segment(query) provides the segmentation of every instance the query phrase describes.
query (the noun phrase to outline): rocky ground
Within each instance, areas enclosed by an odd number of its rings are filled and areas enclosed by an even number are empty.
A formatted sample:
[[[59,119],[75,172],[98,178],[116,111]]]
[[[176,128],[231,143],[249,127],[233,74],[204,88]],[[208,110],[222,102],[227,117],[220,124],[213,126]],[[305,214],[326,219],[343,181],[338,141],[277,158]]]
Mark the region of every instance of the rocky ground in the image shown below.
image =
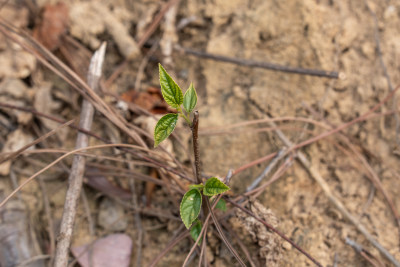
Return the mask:
[[[271,162],[266,160],[245,169],[241,166],[288,147],[277,134],[278,129],[293,143],[297,144],[362,116],[397,88],[400,81],[400,3],[396,1],[340,1],[182,0],[170,7],[151,36],[143,38],[167,3],[156,1],[86,1],[72,0],[58,6],[48,1],[38,1],[32,5],[11,1],[0,10],[0,17],[33,36],[82,77],[86,77],[87,63],[92,53],[104,40],[108,43],[101,96],[106,103],[131,125],[138,126],[151,136],[155,121],[151,116],[168,112],[159,92],[157,63],[161,62],[184,90],[193,82],[199,97],[201,158],[204,175],[224,177],[231,168],[235,173],[230,182],[232,189],[231,196],[241,195],[252,182]],[[255,199],[251,198],[252,207],[325,266],[367,266],[372,263],[345,242],[349,239],[363,246],[367,256],[379,266],[392,266],[385,256],[376,249],[340,209],[336,207],[314,175],[318,173],[333,195],[356,220],[393,256],[400,262],[399,229],[387,199],[392,200],[395,214],[400,208],[399,166],[400,142],[397,92],[383,105],[361,121],[299,149],[309,163],[305,168],[298,160],[298,154],[288,153],[264,180],[270,179],[283,166],[285,171]],[[141,266],[147,266],[182,230],[178,209],[181,196],[170,189],[188,182],[152,166],[125,162],[135,160],[112,148],[93,150],[88,162],[84,188],[78,207],[72,249],[75,257],[85,245],[104,237],[127,238],[119,242],[133,267],[140,256]],[[39,62],[37,55],[32,55],[3,34],[0,43],[0,102],[27,107],[65,120],[76,119],[80,115],[82,97],[59,76]],[[55,238],[63,210],[71,157],[51,168],[25,187],[9,203],[23,206],[19,228],[25,239],[37,240],[28,245],[32,255],[49,255],[46,260],[53,258]],[[229,207],[224,223],[248,249],[255,266],[312,266],[311,262],[288,244]],[[19,157],[0,164],[0,198],[4,198],[19,184],[54,160],[67,150],[75,147],[76,130],[64,128]],[[0,147],[2,155],[18,149],[57,127],[59,123],[45,119],[35,114],[2,107],[0,111]],[[204,58],[206,53],[237,59],[261,61],[286,66],[337,72],[338,79],[274,71]],[[168,150],[190,176],[190,132],[182,122],[177,127],[177,138],[172,138]],[[218,237],[216,230],[209,226],[206,251],[210,266],[235,266],[235,260]],[[97,111],[92,129],[97,134],[116,143],[135,143],[124,131]],[[177,244],[156,266],[181,266],[193,242],[188,237]],[[121,170],[129,169],[168,182],[170,186],[160,186],[138,181],[133,188],[129,178],[121,176]],[[116,79],[108,79],[126,58],[130,59]],[[176,46],[203,52],[200,57],[183,52]],[[152,139],[141,132],[144,141],[152,147]],[[135,209],[141,209],[139,228]],[[90,146],[104,143],[92,138]],[[109,169],[100,176],[99,169],[105,166]],[[198,261],[195,256],[189,266],[196,266]],[[0,237],[9,230],[0,227]],[[0,253],[0,262],[4,264],[4,254]],[[12,206],[4,206],[4,210],[12,210]],[[232,244],[239,249],[238,240]]]

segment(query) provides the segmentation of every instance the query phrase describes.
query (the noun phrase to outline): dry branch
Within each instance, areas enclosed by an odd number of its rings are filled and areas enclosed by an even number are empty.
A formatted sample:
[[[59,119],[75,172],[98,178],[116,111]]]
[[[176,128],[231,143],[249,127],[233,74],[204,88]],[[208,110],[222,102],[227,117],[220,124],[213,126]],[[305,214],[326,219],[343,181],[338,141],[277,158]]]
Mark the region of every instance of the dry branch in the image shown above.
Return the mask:
[[[329,186],[323,178],[316,167],[311,165],[305,156],[301,151],[297,151],[298,157],[297,157],[305,169],[309,172],[312,177],[320,186],[328,198],[341,213],[361,232],[370,243],[374,246],[391,262],[397,267],[400,267],[400,263],[381,245],[377,242],[364,226],[347,210],[340,200],[335,197],[329,187]],[[283,134],[283,132],[278,129],[276,132],[278,136],[287,147],[293,148],[297,147]],[[276,124],[273,122],[269,122],[271,127],[276,127]],[[376,108],[376,105],[370,112]],[[358,118],[362,118],[362,116]],[[338,127],[337,129],[342,127]]]
[[[60,230],[56,251],[55,262],[54,266],[59,267],[67,266],[70,245],[72,236],[77,204],[80,194],[82,186],[85,167],[85,158],[80,155],[75,155],[73,161],[69,178],[69,185],[66,196]],[[104,42],[99,49],[95,53],[92,58],[88,74],[88,83],[90,87],[96,90],[101,75],[101,71],[104,59],[106,46]],[[79,125],[82,129],[90,130],[93,121],[94,109],[93,105],[85,99],[82,106],[81,117]],[[76,146],[77,149],[88,147],[88,135],[78,132]]]

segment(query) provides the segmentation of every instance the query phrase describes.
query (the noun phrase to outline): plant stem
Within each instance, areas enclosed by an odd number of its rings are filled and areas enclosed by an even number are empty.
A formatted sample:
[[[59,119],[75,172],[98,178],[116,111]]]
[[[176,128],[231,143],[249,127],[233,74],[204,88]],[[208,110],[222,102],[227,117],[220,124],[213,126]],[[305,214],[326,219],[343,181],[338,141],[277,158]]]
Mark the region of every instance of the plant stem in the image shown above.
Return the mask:
[[[199,116],[199,112],[196,110],[194,113],[193,123],[191,124],[191,128],[193,140],[193,147],[195,162],[195,172],[196,180],[198,184],[202,183],[201,175],[200,170],[200,160],[198,142],[198,134]]]
[[[198,133],[199,117],[199,113],[196,109],[193,114],[194,114],[193,121],[190,125],[192,133],[193,143],[193,147],[195,162],[195,173],[196,181],[198,184],[202,184],[201,174],[200,169],[200,159],[198,141]],[[204,218],[208,216],[208,210],[206,205],[202,205],[202,207]],[[206,199],[206,196],[202,195],[202,202],[205,203],[209,199]]]
[[[183,117],[190,127],[192,127],[192,125],[193,125],[188,116],[186,116],[181,107],[179,107],[177,108],[178,114],[182,117]]]
[[[226,238],[218,221],[214,213],[213,213],[211,205],[207,196],[202,195],[203,204],[202,207],[204,215],[204,218],[207,218],[209,212],[219,233],[222,239],[227,246],[229,250],[239,262],[241,266],[246,266],[236,251],[235,251]],[[200,160],[198,142],[198,132],[199,116],[199,112],[196,110],[194,113],[193,123],[192,123],[191,127],[193,139],[193,146],[195,161],[195,174],[197,183],[202,184],[201,174],[200,169]]]

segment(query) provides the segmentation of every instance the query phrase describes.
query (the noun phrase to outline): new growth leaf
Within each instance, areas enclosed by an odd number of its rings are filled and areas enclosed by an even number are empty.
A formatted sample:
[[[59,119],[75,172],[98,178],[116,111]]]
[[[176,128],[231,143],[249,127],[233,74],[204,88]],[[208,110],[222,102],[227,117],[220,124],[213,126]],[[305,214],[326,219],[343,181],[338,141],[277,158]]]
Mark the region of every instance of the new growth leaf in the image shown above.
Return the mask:
[[[187,229],[188,228],[189,229],[192,224],[197,218],[200,212],[202,201],[202,197],[200,191],[197,189],[192,189],[188,191],[187,191],[183,197],[180,207],[180,212],[181,218]]]
[[[154,133],[154,138],[155,144],[154,142],[154,147],[156,147],[172,133],[175,127],[178,120],[178,114],[166,114],[157,122]]]
[[[178,109],[183,102],[183,94],[181,89],[165,70],[162,66],[163,65],[159,64],[159,74],[161,89],[162,94],[164,99],[167,103],[169,105],[174,108]]]

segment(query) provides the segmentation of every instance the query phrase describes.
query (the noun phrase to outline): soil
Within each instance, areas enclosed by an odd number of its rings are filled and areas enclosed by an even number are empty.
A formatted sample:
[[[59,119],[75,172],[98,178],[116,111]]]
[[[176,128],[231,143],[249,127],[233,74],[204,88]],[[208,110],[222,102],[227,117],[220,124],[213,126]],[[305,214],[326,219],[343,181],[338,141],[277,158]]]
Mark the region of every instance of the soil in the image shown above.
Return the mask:
[[[65,37],[46,40],[57,56],[69,65],[76,63],[80,69],[87,69],[87,59],[104,40],[108,42],[104,75],[105,81],[129,55],[134,55],[128,66],[102,93],[103,99],[131,124],[138,126],[151,134],[155,121],[150,117],[125,108],[126,102],[143,107],[150,113],[157,114],[169,112],[159,94],[157,62],[164,62],[167,70],[185,91],[192,81],[198,93],[198,108],[200,115],[200,142],[202,166],[205,175],[222,177],[248,163],[282,149],[285,145],[267,121],[248,123],[267,118],[285,118],[276,125],[295,145],[326,131],[329,126],[336,127],[363,115],[385,98],[400,83],[400,3],[394,0],[362,1],[294,0],[290,1],[236,0],[182,0],[177,4],[174,25],[186,24],[170,36],[166,35],[168,24],[165,19],[140,50],[129,46],[140,38],[165,3],[156,1],[85,1],[73,0],[57,11],[47,8],[51,1],[37,1],[37,7],[27,6],[11,1],[0,12],[1,17],[33,34],[43,24],[44,10],[54,15],[53,22],[59,18],[61,28],[46,30]],[[400,261],[399,227],[381,191],[375,187],[370,178],[374,172],[393,201],[396,212],[400,210],[400,141],[397,92],[374,115],[341,131],[350,141],[352,148],[337,133],[299,149],[328,184],[332,192],[385,249]],[[264,217],[325,266],[367,266],[371,264],[345,241],[351,239],[364,247],[371,257],[386,266],[393,266],[333,204],[306,168],[297,161],[294,153],[287,158],[292,162],[277,181],[268,186],[258,198],[250,201]],[[0,57],[4,63],[0,68],[0,102],[29,107],[68,120],[79,117],[81,98],[65,81],[39,63],[34,57],[2,35]],[[88,174],[78,207],[72,246],[78,247],[113,233],[125,233],[134,241],[129,266],[135,266],[139,233],[130,198],[131,185],[127,179],[114,177],[110,174],[104,179],[105,184],[96,187]],[[15,198],[23,202],[29,214],[29,223],[38,243],[32,255],[52,254],[52,236],[56,236],[63,211],[69,168],[73,159],[69,158],[51,168],[25,187]],[[147,266],[182,230],[178,209],[181,196],[166,186],[152,186],[144,182],[135,182],[138,204],[144,211],[140,216],[143,232],[141,266]],[[249,251],[256,266],[313,266],[312,262],[286,242],[263,230],[243,214],[236,214],[229,205],[225,222]],[[14,151],[60,125],[26,112],[0,108],[0,148],[3,153]],[[0,198],[7,196],[19,184],[58,157],[56,153],[24,155],[0,165]],[[338,72],[338,79],[280,72],[217,61],[178,52],[166,53],[168,42],[198,51],[239,59],[255,60],[286,66]],[[239,266],[219,238],[216,229],[208,227],[206,255],[211,266]],[[177,137],[165,145],[190,175],[190,132],[182,121],[175,130]],[[242,194],[252,182],[271,162],[263,161],[234,175],[230,182],[232,196]],[[116,143],[134,142],[98,112],[91,130]],[[75,147],[76,130],[64,128],[31,150],[46,148],[71,150]],[[181,266],[194,241],[186,237],[165,255],[157,266]],[[98,168],[95,164],[127,168],[127,164],[102,158],[108,156],[123,158],[117,149],[93,150],[96,156],[88,159],[88,168]],[[132,170],[166,181],[173,175],[140,164]],[[127,37],[119,38],[107,23],[115,20],[125,28]],[[79,53],[67,46],[66,36],[79,44]],[[187,181],[177,176],[173,178],[187,187]],[[153,51],[151,47],[161,40],[161,47]],[[198,266],[197,255],[189,265]],[[144,69],[140,78],[136,79],[142,64]],[[91,138],[90,145],[103,144]],[[318,124],[298,118],[314,119]],[[277,166],[265,181],[277,171]],[[116,101],[115,94],[123,98]]]

